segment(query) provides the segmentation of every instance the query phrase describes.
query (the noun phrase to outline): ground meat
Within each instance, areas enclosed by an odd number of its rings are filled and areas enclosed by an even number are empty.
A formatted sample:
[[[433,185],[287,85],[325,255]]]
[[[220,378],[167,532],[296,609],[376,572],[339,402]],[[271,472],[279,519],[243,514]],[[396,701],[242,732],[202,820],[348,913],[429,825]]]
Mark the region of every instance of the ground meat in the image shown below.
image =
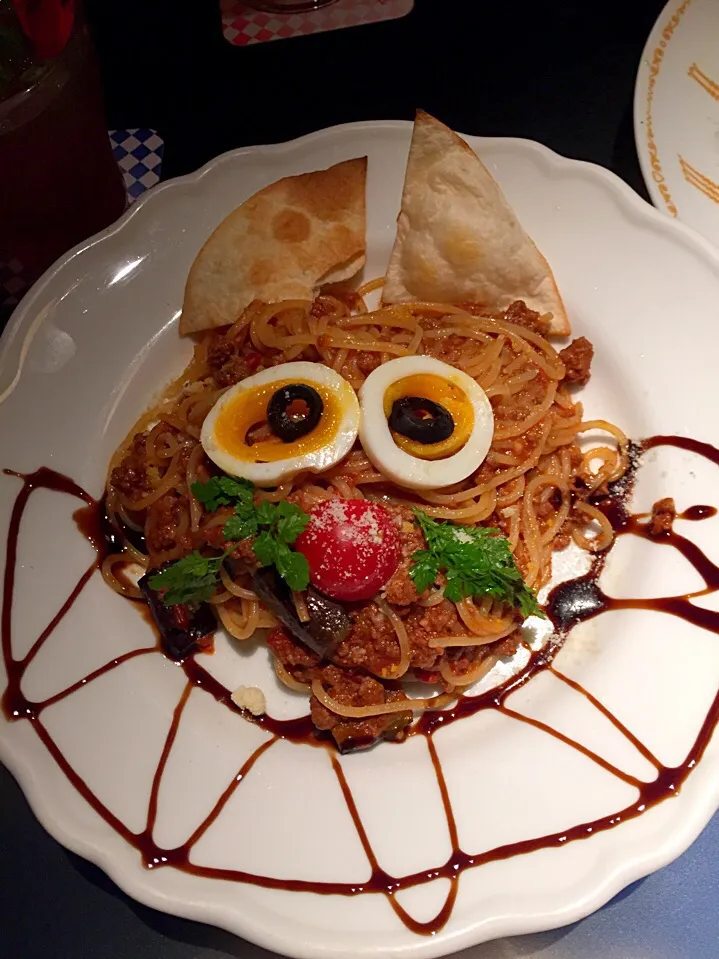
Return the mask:
[[[541,314],[529,308],[523,300],[516,300],[509,305],[505,311],[493,314],[486,306],[478,303],[466,302],[459,303],[458,306],[475,316],[486,316],[502,320],[523,327],[545,337],[549,333],[550,321],[547,314]]]
[[[460,366],[462,358],[467,354],[468,341],[465,337],[454,334],[445,337],[425,340],[422,345],[423,354],[436,357],[453,366]],[[433,329],[436,325],[426,321],[422,325],[428,329]]]
[[[120,491],[131,500],[139,500],[152,489],[144,463],[133,455],[129,455],[122,460],[120,464],[113,469],[111,475],[111,485]]]
[[[229,506],[224,506],[213,512],[206,514],[201,521],[197,537],[198,541],[198,545],[206,545],[218,550],[224,550],[226,547],[226,542],[223,530],[224,524],[230,517],[234,515],[234,509]],[[216,522],[221,518],[224,522]]]
[[[567,447],[570,459],[570,465],[573,471],[578,469],[582,463],[584,458],[583,452],[577,444],[573,444]]]
[[[367,351],[361,350],[356,353],[355,358],[356,366],[359,372],[367,376],[381,365],[381,353],[374,351]]]
[[[239,541],[236,547],[231,554],[231,558],[240,562],[247,568],[254,571],[259,568],[260,565],[254,550],[255,537],[249,537]]]
[[[491,646],[491,652],[496,655],[503,657],[510,657],[514,655],[523,641],[523,634],[519,628],[500,641],[495,645]]]
[[[550,328],[550,322],[548,314],[541,314],[531,309],[521,300],[517,300],[512,303],[500,317],[507,322],[523,327],[542,336],[547,336]]]
[[[590,380],[590,368],[594,350],[592,343],[584,337],[579,337],[571,342],[569,346],[560,351],[559,355],[566,369],[564,382],[570,384],[584,385]]]
[[[203,519],[196,535],[196,547],[208,546],[219,551],[224,551],[227,546],[227,541],[224,535],[224,524],[231,516],[235,515],[232,507],[226,506],[206,515]],[[255,569],[259,566],[254,550],[255,537],[249,537],[238,542],[236,547],[231,554],[232,559],[240,561],[249,569]],[[224,522],[215,522],[220,517]]]
[[[649,532],[651,536],[659,537],[667,533],[672,531],[673,523],[676,517],[676,508],[673,498],[665,498],[658,501],[652,506],[651,517],[649,524]]]
[[[214,333],[211,337],[207,355],[207,363],[216,385],[220,389],[234,385],[257,371],[260,366],[266,367],[272,365],[281,354],[274,350],[267,353],[261,353],[254,349],[250,342],[239,343],[230,339],[223,333]]]
[[[444,598],[439,604],[426,608],[419,607],[411,611],[405,622],[410,646],[410,667],[431,671],[437,667],[442,651],[431,647],[429,641],[438,636],[466,633],[459,618],[455,605]]]
[[[403,738],[412,718],[411,711],[357,719],[342,717],[323,706],[313,695],[310,700],[310,710],[313,723],[318,729],[331,731],[341,751],[367,746],[383,738],[396,740]],[[340,704],[352,706],[377,705],[406,699],[405,693],[388,689],[377,680],[362,673],[340,669],[334,666],[323,668],[319,677],[327,693]]]
[[[148,464],[146,443],[150,430],[135,434],[126,455],[118,466],[111,471],[110,484],[132,500],[139,500],[153,489],[152,477],[154,473],[156,486],[158,475],[158,467]],[[162,431],[174,436],[183,448],[178,463],[178,470],[183,471],[186,467],[190,454],[197,441],[192,437],[169,424],[165,423]]]
[[[309,514],[314,507],[318,503],[316,492],[300,489],[290,493],[287,497],[287,501],[297,506],[305,512]],[[336,488],[329,486],[325,491],[326,496],[330,498],[341,498],[342,494]]]
[[[236,343],[228,339],[223,335],[214,334],[209,345],[207,357],[208,366],[212,373],[216,386],[220,389],[234,385],[254,372]],[[258,368],[256,363],[254,369]]]
[[[391,675],[393,667],[399,663],[400,651],[397,636],[393,625],[374,603],[368,603],[361,608],[351,613],[352,627],[346,639],[339,643],[332,657],[333,661],[344,667],[360,667],[375,675],[387,677]]]
[[[425,539],[419,527],[414,523],[411,511],[408,507],[398,506],[386,506],[385,508],[391,513],[398,527],[403,559],[384,589],[384,598],[390,603],[397,606],[407,606],[419,599],[415,585],[409,575],[412,554],[417,550],[425,547]]]
[[[155,554],[161,554],[179,548],[183,553],[191,551],[193,544],[189,533],[185,533],[178,536],[178,531],[183,515],[187,513],[187,502],[185,498],[176,492],[168,492],[148,507],[145,528],[146,544],[151,557]]]
[[[411,561],[408,557],[402,561],[384,589],[384,598],[390,603],[397,606],[407,606],[416,601],[419,595],[414,583],[409,574],[409,570],[411,566]]]
[[[272,630],[267,637],[266,641],[268,646],[289,674],[298,682],[310,685],[312,681],[320,675],[320,657],[280,626]]]
[[[511,452],[511,455],[528,459],[536,453],[537,447],[542,440],[544,428],[544,419],[528,430],[523,436],[514,441],[507,441],[507,447],[497,447],[496,452]],[[501,465],[494,465],[485,459],[475,477],[475,484],[480,485],[489,483],[496,475],[507,468]]]
[[[328,295],[319,294],[315,299],[310,310],[310,315],[318,319],[326,316],[335,317],[337,314],[337,299],[339,299],[353,311],[364,312],[363,305],[363,299],[354,291],[338,288],[333,290],[331,288],[327,290]]]
[[[573,523],[567,519],[552,541],[552,547],[553,551],[559,551],[566,548],[570,543],[572,538],[571,531],[573,527]]]

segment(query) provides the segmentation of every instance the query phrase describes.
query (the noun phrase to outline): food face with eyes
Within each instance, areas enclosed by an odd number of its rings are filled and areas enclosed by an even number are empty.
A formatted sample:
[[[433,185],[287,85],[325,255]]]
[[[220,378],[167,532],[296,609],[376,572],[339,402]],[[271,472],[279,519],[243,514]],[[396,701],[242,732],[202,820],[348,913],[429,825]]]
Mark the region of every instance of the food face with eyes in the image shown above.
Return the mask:
[[[383,281],[352,289],[345,282],[364,261],[364,161],[353,161],[268,186],[227,218],[209,238],[189,274],[181,329],[196,336],[194,359],[160,403],[140,420],[113,458],[108,478],[106,511],[129,560],[145,568],[136,595],[147,600],[173,658],[200,654],[208,640],[197,636],[197,624],[216,620],[236,641],[265,636],[275,673],[285,685],[308,696],[316,735],[330,734],[341,750],[407,736],[416,712],[450,703],[523,644],[522,624],[529,615],[544,615],[535,595],[551,578],[552,551],[573,542],[593,553],[611,543],[612,527],[594,503],[628,467],[627,443],[620,431],[600,420],[583,425],[582,408],[568,388],[588,379],[592,345],[581,339],[559,353],[546,337],[568,331],[568,320],[550,270],[479,159],[446,127],[420,113],[413,138],[397,237],[380,306],[372,309],[366,299]],[[588,427],[608,430],[617,446],[593,456],[580,450],[578,436]],[[299,222],[302,216],[312,225],[312,242],[295,231],[274,231],[268,224]],[[425,699],[409,698],[404,679],[436,686]],[[453,201],[437,209],[435,198],[445,180]],[[115,556],[104,575],[117,588]],[[470,270],[461,251],[479,251]],[[280,283],[270,268],[274,258],[282,272]]]

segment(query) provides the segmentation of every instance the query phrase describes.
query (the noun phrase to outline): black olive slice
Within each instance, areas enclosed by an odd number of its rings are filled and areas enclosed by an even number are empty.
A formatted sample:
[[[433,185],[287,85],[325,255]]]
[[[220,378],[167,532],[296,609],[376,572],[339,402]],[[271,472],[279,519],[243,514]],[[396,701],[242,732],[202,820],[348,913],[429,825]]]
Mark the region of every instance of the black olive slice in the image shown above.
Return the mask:
[[[392,430],[409,439],[425,444],[431,444],[441,442],[447,439],[453,434],[455,427],[453,418],[449,411],[439,404],[426,398],[410,396],[399,399],[393,403],[388,422]]]
[[[324,406],[321,396],[311,387],[305,384],[290,384],[277,390],[270,399],[267,408],[267,419],[272,432],[285,443],[296,441],[311,432],[318,424],[322,415]],[[295,403],[302,409],[298,412],[293,412],[292,408]]]

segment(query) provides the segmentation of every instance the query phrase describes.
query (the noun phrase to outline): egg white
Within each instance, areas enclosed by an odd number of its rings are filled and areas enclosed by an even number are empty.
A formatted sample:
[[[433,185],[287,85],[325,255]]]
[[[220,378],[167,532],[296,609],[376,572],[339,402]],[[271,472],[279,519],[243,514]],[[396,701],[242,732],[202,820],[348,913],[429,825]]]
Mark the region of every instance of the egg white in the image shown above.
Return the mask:
[[[360,416],[359,402],[354,389],[339,373],[320,363],[298,361],[275,366],[248,377],[228,390],[215,404],[205,418],[201,433],[201,443],[208,457],[224,472],[232,476],[246,478],[259,487],[273,486],[301,471],[322,472],[333,466],[348,454],[358,435]],[[322,386],[336,394],[341,410],[340,421],[332,440],[320,448],[299,456],[291,456],[272,462],[258,463],[242,460],[220,446],[215,436],[215,425],[224,408],[240,394],[261,386],[287,380]]]
[[[380,366],[369,375],[360,389],[361,417],[359,435],[365,452],[374,465],[400,486],[413,489],[428,489],[444,487],[463,480],[477,470],[489,452],[494,432],[494,419],[491,404],[483,389],[467,374],[435,358],[423,356],[409,356],[395,359]],[[474,416],[473,428],[464,447],[456,453],[446,458],[432,461],[415,457],[398,447],[392,435],[384,409],[384,397],[387,390],[396,381],[415,374],[432,374],[452,383],[464,392],[471,404]]]

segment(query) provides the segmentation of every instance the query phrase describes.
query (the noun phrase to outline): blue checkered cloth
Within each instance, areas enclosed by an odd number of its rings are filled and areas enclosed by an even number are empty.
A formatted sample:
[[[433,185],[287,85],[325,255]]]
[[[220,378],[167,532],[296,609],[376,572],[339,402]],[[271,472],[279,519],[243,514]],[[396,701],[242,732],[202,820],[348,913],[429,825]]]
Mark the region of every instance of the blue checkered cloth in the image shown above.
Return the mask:
[[[144,192],[159,182],[164,146],[163,141],[154,130],[147,128],[135,128],[126,130],[115,130],[109,132],[115,158],[123,173],[129,202],[131,203]]]

